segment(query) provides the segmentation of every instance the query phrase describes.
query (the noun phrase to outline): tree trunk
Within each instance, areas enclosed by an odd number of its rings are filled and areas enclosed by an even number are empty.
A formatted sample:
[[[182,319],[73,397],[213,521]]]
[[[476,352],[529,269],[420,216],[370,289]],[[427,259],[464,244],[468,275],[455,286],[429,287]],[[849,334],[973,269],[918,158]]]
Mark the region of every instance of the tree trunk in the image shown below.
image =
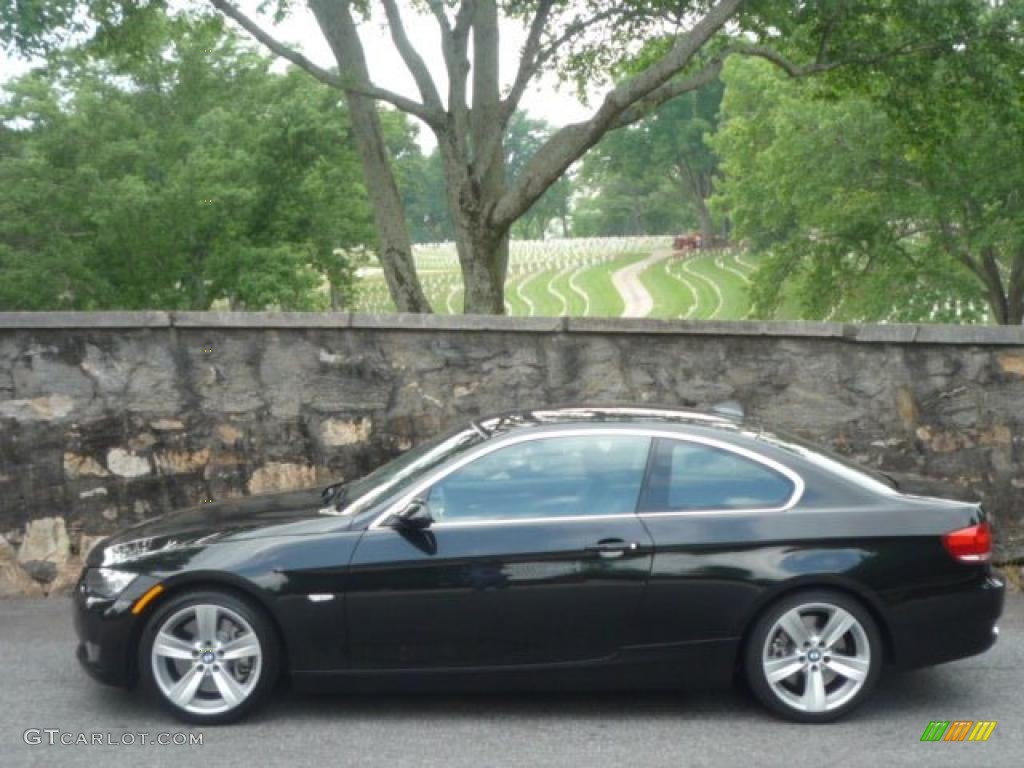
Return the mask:
[[[465,285],[464,313],[469,314],[505,314],[504,283],[507,270],[508,238],[507,234],[496,239],[492,233],[484,231],[478,233],[473,237],[466,250],[467,259],[460,259]]]
[[[1012,306],[1012,302],[1005,288],[995,249],[991,246],[986,246],[981,249],[980,259],[981,271],[981,277],[988,292],[990,305],[993,310],[997,324],[1014,324],[1013,316],[1016,308]]]
[[[482,194],[483,187],[474,181],[468,169],[459,156],[457,139],[449,132],[440,134],[438,148],[441,155],[449,207],[454,228],[454,237],[464,285],[464,313],[469,314],[504,314],[504,283],[508,262],[508,232],[497,232],[483,214],[486,204]]]
[[[441,158],[449,209],[454,227],[454,235],[464,286],[464,313],[469,314],[504,314],[504,283],[508,265],[509,244],[508,227],[497,227],[489,220],[489,214],[505,190],[505,165],[501,98],[498,65],[498,15],[495,0],[478,0],[473,18],[473,105],[465,122],[458,117],[461,111],[457,103],[450,105],[451,113],[446,126],[435,131]],[[461,102],[464,95],[462,88],[456,88],[455,102]],[[450,55],[452,59],[459,60],[464,52],[461,47]],[[485,149],[489,150],[489,157],[477,155]]]
[[[695,211],[697,215],[699,228],[703,242],[710,245],[715,239],[715,230],[714,223],[705,198],[699,194],[693,197]]]
[[[460,260],[466,279],[466,312],[504,312],[503,285],[508,265],[510,228],[579,159],[609,131],[631,124],[668,99],[710,83],[721,72],[721,60],[711,62],[689,78],[675,78],[735,14],[744,0],[715,0],[663,54],[643,70],[615,84],[589,119],[563,126],[536,151],[513,183],[506,189],[503,138],[508,118],[532,78],[545,62],[542,35],[555,1],[538,2],[515,80],[505,101],[500,88],[498,2],[494,0],[422,3],[438,18],[449,87],[448,104],[443,106],[423,61],[406,36],[397,3],[384,3],[393,41],[417,83],[423,103],[371,83],[355,18],[373,4],[351,0],[306,0],[338,64],[338,74],[318,66],[298,51],[276,40],[228,0],[209,1],[272,51],[329,85],[345,92],[381,243],[381,261],[392,296],[400,310],[430,311],[415,272],[403,209],[374,104],[377,99],[415,116],[431,127],[442,146],[446,134],[456,134],[453,157],[445,162],[459,169],[445,168]],[[467,77],[472,70],[472,109],[466,108]],[[468,33],[472,34],[473,67],[468,64]],[[460,183],[452,190],[451,179]]]
[[[400,312],[428,313],[432,310],[417,276],[412,255],[412,246],[405,219],[402,201],[387,155],[376,107],[373,101],[353,94],[348,100],[355,137],[362,161],[368,194],[371,201],[379,243],[379,259],[391,297]],[[360,127],[370,123],[373,127]],[[357,107],[356,102],[364,102]]]
[[[1008,282],[1008,322],[1012,324],[1024,324],[1024,249],[1020,249],[1015,255]]]
[[[345,93],[353,134],[362,163],[368,195],[371,201],[379,242],[379,258],[390,294],[398,310],[404,312],[428,313],[432,311],[415,271],[411,243],[404,215],[404,208],[391,165],[375,100],[347,88]],[[368,82],[369,76],[362,45],[348,4],[318,0],[309,3],[314,15],[338,62],[339,70],[354,77],[360,82]]]
[[[473,108],[470,119],[471,143],[474,156],[473,173],[478,179],[472,186],[480,198],[471,207],[473,216],[470,246],[477,265],[472,282],[466,273],[464,312],[468,314],[494,313],[505,314],[504,285],[509,259],[509,227],[499,230],[490,223],[489,213],[505,191],[506,174],[499,65],[499,26],[496,0],[478,0],[473,24]],[[489,157],[480,156],[486,146],[492,149]]]
[[[715,238],[715,232],[714,223],[707,202],[713,192],[713,186],[711,176],[694,170],[685,156],[679,155],[676,160],[675,167],[678,182],[684,197],[691,201],[698,220],[698,224],[702,240],[706,243],[711,243]]]

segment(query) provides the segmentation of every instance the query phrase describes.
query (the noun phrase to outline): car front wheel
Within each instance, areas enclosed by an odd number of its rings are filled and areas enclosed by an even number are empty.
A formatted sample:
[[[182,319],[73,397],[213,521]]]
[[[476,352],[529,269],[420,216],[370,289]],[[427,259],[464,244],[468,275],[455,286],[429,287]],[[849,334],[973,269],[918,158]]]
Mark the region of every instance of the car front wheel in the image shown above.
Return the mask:
[[[238,720],[256,707],[272,687],[277,676],[279,651],[275,631],[260,609],[228,593],[204,591],[186,593],[172,599],[158,609],[148,623],[140,645],[140,669],[145,686],[156,694],[161,703],[180,719],[197,724],[216,724]]]
[[[773,605],[756,623],[749,637],[745,652],[745,669],[752,691],[767,708],[785,718],[801,722],[827,722],[841,717],[857,706],[867,697],[880,675],[883,651],[879,631],[873,618],[858,601],[841,593],[815,590],[794,594]]]

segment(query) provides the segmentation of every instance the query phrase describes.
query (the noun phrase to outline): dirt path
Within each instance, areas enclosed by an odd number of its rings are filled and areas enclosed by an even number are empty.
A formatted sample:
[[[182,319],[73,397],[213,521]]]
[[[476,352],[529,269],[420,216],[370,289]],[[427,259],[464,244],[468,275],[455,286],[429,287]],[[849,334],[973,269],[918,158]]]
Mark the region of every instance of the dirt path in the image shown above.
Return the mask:
[[[647,317],[653,308],[653,299],[638,277],[648,268],[672,256],[672,251],[658,251],[643,259],[620,269],[613,273],[611,277],[614,286],[622,298],[625,305],[621,317]]]

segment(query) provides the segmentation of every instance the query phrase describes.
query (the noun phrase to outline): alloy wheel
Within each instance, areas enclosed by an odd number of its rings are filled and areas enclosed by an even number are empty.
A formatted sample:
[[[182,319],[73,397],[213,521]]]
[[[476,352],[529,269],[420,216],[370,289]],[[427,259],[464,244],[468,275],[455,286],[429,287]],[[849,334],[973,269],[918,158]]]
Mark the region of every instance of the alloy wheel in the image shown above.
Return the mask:
[[[161,624],[152,644],[151,660],[154,679],[162,695],[175,706],[191,714],[214,715],[231,711],[248,699],[258,684],[262,670],[263,652],[258,636],[248,621],[237,612],[224,606],[204,603],[188,606],[174,613]]]
[[[765,678],[772,692],[782,703],[800,712],[823,713],[838,709],[853,698],[867,681],[871,669],[872,649],[866,630],[855,616],[840,606],[828,603],[815,602],[796,606],[782,614],[767,633],[762,654],[762,667]]]

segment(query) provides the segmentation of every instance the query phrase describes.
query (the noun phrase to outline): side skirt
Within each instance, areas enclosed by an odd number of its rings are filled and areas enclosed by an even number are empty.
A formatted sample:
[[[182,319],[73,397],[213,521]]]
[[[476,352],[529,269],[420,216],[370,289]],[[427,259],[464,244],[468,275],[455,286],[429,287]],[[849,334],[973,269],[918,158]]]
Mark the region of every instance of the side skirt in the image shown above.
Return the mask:
[[[594,661],[492,667],[391,669],[352,669],[321,671],[293,671],[290,676],[295,690],[314,693],[457,692],[619,690],[643,689],[656,690],[719,687],[730,684],[733,679],[739,640],[733,638],[695,643],[630,647],[614,657]]]

